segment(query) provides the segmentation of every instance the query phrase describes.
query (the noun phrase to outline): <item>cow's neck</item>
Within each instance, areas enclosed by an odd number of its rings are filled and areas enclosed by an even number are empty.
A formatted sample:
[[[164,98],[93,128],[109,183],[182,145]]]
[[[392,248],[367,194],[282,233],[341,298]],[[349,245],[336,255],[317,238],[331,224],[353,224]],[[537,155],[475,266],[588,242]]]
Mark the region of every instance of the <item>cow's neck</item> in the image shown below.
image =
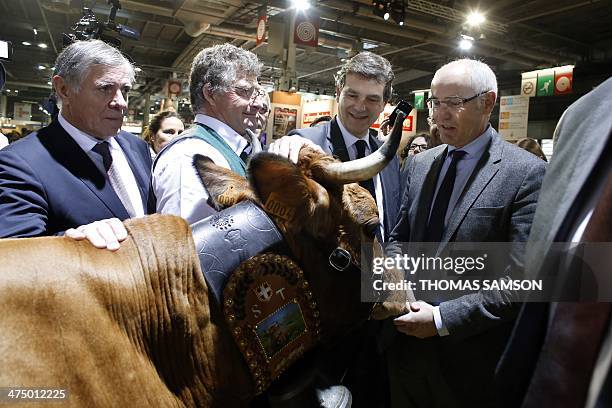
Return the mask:
[[[137,245],[142,272],[141,281],[146,287],[137,293],[146,293],[145,299],[138,299],[139,315],[141,331],[127,330],[134,345],[149,356],[162,380],[177,397],[188,406],[230,406],[234,403],[242,405],[253,396],[253,387],[243,360],[225,324],[220,308],[209,303],[209,293],[201,272],[190,231],[182,219],[170,217],[159,217],[159,223],[138,223],[136,219],[127,225]]]

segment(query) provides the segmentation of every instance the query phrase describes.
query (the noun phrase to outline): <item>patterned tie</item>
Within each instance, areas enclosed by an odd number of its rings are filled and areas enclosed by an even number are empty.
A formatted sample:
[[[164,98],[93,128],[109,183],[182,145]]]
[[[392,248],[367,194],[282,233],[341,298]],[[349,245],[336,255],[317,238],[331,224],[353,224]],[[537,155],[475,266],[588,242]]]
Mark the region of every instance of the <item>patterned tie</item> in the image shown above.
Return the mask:
[[[136,213],[131,203],[127,189],[121,177],[120,177],[118,169],[113,165],[113,159],[110,150],[110,145],[106,140],[95,145],[91,150],[96,153],[101,157],[103,166],[106,171],[110,183],[115,192],[124,206],[130,217],[134,217]]]
[[[359,140],[355,143],[357,150],[357,154],[356,158],[359,159],[365,157],[365,153],[367,145],[367,142],[364,140]],[[376,196],[373,179],[370,179],[359,182],[360,186],[361,186],[369,191],[372,197],[376,200]]]
[[[459,150],[455,150],[450,153],[452,159],[447,171],[438,191],[434,204],[432,208],[427,229],[425,235],[424,242],[440,242],[442,238],[445,227],[445,220],[446,214],[455,183],[457,163],[467,152]]]
[[[590,383],[592,373],[607,326],[610,320],[610,303],[584,303],[558,303],[551,321],[550,327],[534,372],[531,383],[523,407],[584,407]],[[606,184],[583,234],[583,242],[612,242],[612,176],[608,176]]]

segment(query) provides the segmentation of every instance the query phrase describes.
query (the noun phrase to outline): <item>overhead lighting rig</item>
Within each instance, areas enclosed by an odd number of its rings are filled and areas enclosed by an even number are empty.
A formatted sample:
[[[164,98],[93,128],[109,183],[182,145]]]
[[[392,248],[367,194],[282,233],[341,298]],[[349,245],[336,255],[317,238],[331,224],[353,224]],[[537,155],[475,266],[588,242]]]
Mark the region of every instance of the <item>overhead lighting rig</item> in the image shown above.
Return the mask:
[[[373,14],[387,20],[391,19],[399,25],[403,25],[404,23],[406,12],[406,0],[373,0],[372,4],[373,10]]]

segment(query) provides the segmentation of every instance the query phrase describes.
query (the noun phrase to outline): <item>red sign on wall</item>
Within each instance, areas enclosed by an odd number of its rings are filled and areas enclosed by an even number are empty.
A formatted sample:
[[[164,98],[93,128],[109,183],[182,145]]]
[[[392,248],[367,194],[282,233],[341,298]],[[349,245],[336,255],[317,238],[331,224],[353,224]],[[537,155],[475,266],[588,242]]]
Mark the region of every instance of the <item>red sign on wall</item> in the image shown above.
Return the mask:
[[[319,17],[315,15],[307,15],[303,13],[297,13],[295,21],[294,38],[294,43],[297,45],[302,45],[314,47],[317,47],[318,43],[319,21]]]
[[[573,72],[572,71],[568,72],[555,72],[554,85],[554,95],[568,94],[572,92]]]
[[[256,36],[256,44],[259,45],[265,41],[266,37],[267,16],[265,15],[259,17],[257,25]]]

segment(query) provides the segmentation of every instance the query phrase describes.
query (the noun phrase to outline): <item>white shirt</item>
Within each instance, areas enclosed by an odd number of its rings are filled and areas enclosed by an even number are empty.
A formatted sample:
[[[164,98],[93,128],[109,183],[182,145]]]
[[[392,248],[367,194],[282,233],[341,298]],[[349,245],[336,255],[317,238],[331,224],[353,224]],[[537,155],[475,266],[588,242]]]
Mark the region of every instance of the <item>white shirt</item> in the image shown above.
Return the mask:
[[[115,136],[113,135],[105,139],[109,143],[111,155],[113,160],[112,166],[116,168],[127,191],[130,202],[135,213],[134,217],[145,216],[143,201],[134,175],[125,155],[119,143],[115,140]],[[65,119],[60,112],[58,116],[58,120],[60,124],[64,129],[75,141],[80,147],[92,160],[97,167],[98,162],[92,155],[97,153],[92,152],[92,148],[102,141],[76,128]],[[105,168],[99,168],[102,173],[106,173]]]
[[[6,136],[0,133],[0,149],[4,148],[5,147],[9,144],[8,139]]]
[[[191,224],[201,220],[212,214],[213,210],[207,203],[208,195],[193,165],[193,155],[200,154],[209,158],[216,164],[230,170],[230,165],[222,154],[202,139],[196,138],[191,138],[179,142],[162,151],[153,171],[152,184],[157,200],[157,212],[164,214],[171,214],[183,217]],[[240,155],[247,145],[247,140],[226,124],[207,115],[197,114],[194,120],[209,127],[219,134],[236,154]]]
[[[353,136],[343,125],[339,116],[336,116],[338,125],[341,131],[348,153],[350,160],[355,160],[357,157],[357,150],[356,143],[358,140],[362,140],[366,141],[365,157],[372,153],[369,140],[369,132],[368,132],[360,137]],[[384,227],[384,217],[383,194],[381,180],[379,174],[376,174],[373,179],[374,183],[377,204],[380,224],[379,227],[382,239],[385,240]]]

